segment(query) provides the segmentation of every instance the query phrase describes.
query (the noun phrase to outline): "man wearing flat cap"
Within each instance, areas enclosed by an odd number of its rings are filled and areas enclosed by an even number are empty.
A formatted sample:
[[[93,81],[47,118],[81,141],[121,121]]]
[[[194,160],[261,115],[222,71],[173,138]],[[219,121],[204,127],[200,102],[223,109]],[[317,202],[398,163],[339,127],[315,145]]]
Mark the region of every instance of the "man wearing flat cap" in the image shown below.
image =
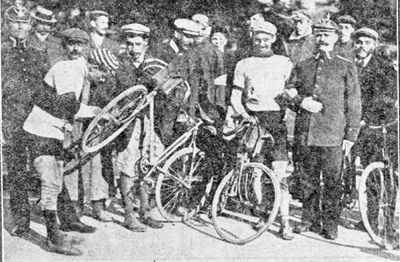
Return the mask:
[[[395,105],[397,98],[397,75],[390,63],[385,60],[381,59],[374,53],[379,41],[379,35],[375,30],[368,28],[360,28],[353,33],[352,37],[354,42],[355,60],[357,67],[362,99],[362,112],[361,129],[359,138],[354,148],[353,155],[357,155],[356,166],[361,164],[364,168],[370,163],[376,161],[382,161],[381,148],[382,134],[379,132],[369,132],[367,126],[371,125],[374,126],[379,125],[383,122],[387,124],[395,120],[397,116],[397,109]],[[397,165],[398,153],[397,155],[398,134],[397,125],[388,128],[388,142],[390,158]]]
[[[10,204],[13,227],[9,234],[16,236],[24,236],[30,233],[30,210],[28,198],[28,192],[30,188],[30,179],[27,168],[28,158],[27,148],[31,149],[29,136],[22,128],[23,122],[29,113],[32,101],[34,91],[42,85],[43,78],[49,68],[49,66],[46,53],[31,47],[27,44],[27,40],[31,26],[31,18],[26,8],[22,6],[12,6],[5,11],[5,28],[8,34],[7,37],[2,38],[1,53],[1,73],[2,77],[1,81],[2,101],[2,152],[4,161],[8,174],[4,179],[9,179],[10,189]]]
[[[110,50],[114,55],[118,55],[119,51],[119,44],[115,41],[111,39],[107,38],[106,34],[107,34],[109,26],[109,15],[106,11],[96,10],[89,13],[89,23],[92,30],[90,34],[90,40],[89,47],[86,53],[89,54],[95,49],[101,48]]]
[[[28,44],[33,47],[46,52],[50,62],[52,66],[57,62],[57,58],[62,50],[61,43],[61,39],[55,36],[51,33],[57,21],[53,12],[40,6],[38,6],[31,15],[33,19],[35,32],[29,36],[28,40]]]
[[[359,130],[359,122],[361,118],[361,97],[356,70],[353,62],[338,54],[334,47],[338,37],[338,27],[332,20],[322,19],[313,26],[316,46],[316,52],[314,56],[297,64],[294,68],[287,88],[293,91],[292,109],[297,113],[295,122],[294,145],[294,152],[293,159],[295,163],[295,169],[301,174],[303,194],[302,224],[295,228],[296,233],[311,231],[320,233],[327,239],[336,239],[338,234],[338,224],[341,211],[340,205],[341,191],[341,171],[343,154],[348,155],[352,146],[356,140]],[[324,184],[323,194],[320,187],[320,179],[321,171]],[[322,201],[322,206],[318,205]]]
[[[288,57],[274,54],[271,49],[272,45],[276,39],[277,28],[269,22],[260,22],[253,29],[253,52],[251,56],[240,61],[236,65],[233,82],[234,86],[231,97],[231,103],[236,112],[244,118],[252,122],[258,121],[263,129],[271,133],[275,142],[273,148],[263,147],[262,152],[255,157],[254,161],[262,162],[266,159],[272,159],[272,167],[281,184],[282,200],[280,207],[281,221],[281,228],[280,232],[283,239],[288,240],[293,239],[293,235],[292,230],[289,224],[289,203],[290,197],[287,184],[286,175],[286,170],[288,162],[286,148],[286,127],[283,121],[285,110],[276,103],[274,98],[284,90],[286,81],[288,81],[293,64]],[[259,202],[263,203],[261,195],[263,195],[261,186],[256,189]],[[258,173],[257,179],[261,177]]]
[[[340,16],[337,18],[337,22],[339,29],[339,39],[337,43],[336,44],[337,47],[339,52],[347,58],[351,60],[355,59],[354,58],[354,51],[353,44],[354,44],[351,38],[351,34],[355,31],[356,24],[356,20],[352,17],[348,15],[343,15],[345,16]]]

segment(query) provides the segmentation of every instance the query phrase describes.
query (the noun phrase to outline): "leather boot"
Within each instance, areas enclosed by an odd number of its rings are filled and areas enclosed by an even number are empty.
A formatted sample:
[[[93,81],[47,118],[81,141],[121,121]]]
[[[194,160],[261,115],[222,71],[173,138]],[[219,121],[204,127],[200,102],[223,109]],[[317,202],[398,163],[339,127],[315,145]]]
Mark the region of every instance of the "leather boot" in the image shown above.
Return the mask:
[[[147,227],[138,221],[136,217],[135,218],[135,213],[132,209],[132,211],[125,211],[125,219],[123,225],[128,229],[134,232],[145,232],[147,229]]]
[[[47,235],[47,244],[51,252],[53,252],[65,255],[74,256],[78,256],[82,255],[82,251],[74,247],[73,244],[72,238],[68,238],[68,236],[64,234],[59,230],[59,226],[57,222],[56,211],[46,210],[43,212],[46,223]]]
[[[112,217],[104,210],[105,202],[105,201],[106,200],[102,199],[97,201],[92,201],[92,205],[93,209],[94,218],[102,222],[110,222],[112,221]]]

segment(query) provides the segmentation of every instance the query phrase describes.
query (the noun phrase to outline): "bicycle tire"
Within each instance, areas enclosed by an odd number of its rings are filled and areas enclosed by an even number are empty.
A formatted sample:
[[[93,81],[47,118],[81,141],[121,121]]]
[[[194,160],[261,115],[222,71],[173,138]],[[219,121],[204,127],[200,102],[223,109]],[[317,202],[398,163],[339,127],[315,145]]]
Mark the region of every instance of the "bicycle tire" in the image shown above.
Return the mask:
[[[130,88],[121,93],[115,98],[103,109],[101,113],[94,118],[86,130],[82,138],[82,150],[87,153],[96,152],[116,138],[132,121],[139,112],[138,108],[146,102],[147,89],[143,85],[138,85]],[[108,120],[103,117],[108,114],[111,114],[118,123],[113,120]]]
[[[225,176],[219,185],[214,196],[212,204],[212,219],[214,227],[220,236],[227,241],[231,243],[242,245],[254,240],[264,233],[273,222],[277,216],[281,200],[280,188],[278,180],[274,173],[267,167],[259,163],[248,163],[243,165],[241,180],[242,180],[240,188],[242,192],[247,190],[247,197],[242,196],[247,201],[240,201],[238,194],[234,194],[232,189],[239,174],[235,174],[235,170],[233,170]],[[253,191],[252,178],[249,179],[249,174],[251,177],[255,169],[262,170],[261,181],[263,192],[263,197],[261,203],[257,203],[256,195]]]
[[[389,193],[384,183],[389,181],[384,177],[390,177],[384,174],[386,168],[384,162],[373,162],[366,167],[361,176],[359,188],[359,206],[363,224],[373,242],[382,248],[391,249],[399,247],[399,234],[398,221],[395,229],[394,225],[396,218],[394,218],[395,202],[392,201],[396,199],[398,188],[398,178],[394,174],[394,184],[395,194],[391,201],[387,202],[388,193]],[[378,208],[376,208],[376,204],[378,204]],[[383,192],[382,189],[386,189]]]
[[[160,172],[157,179],[155,196],[157,206],[162,216],[169,221],[175,222],[182,221],[182,219],[185,215],[180,211],[182,207],[188,214],[195,209],[200,200],[202,191],[197,185],[203,183],[204,178],[200,172],[204,159],[204,154],[196,148],[194,154],[192,148],[184,148],[174,153],[169,159],[167,159],[163,167],[164,172]],[[190,172],[193,172],[193,180],[189,182],[189,176]],[[190,188],[183,186],[184,183],[190,183]],[[191,164],[195,164],[192,170]],[[193,153],[195,157],[193,162]]]

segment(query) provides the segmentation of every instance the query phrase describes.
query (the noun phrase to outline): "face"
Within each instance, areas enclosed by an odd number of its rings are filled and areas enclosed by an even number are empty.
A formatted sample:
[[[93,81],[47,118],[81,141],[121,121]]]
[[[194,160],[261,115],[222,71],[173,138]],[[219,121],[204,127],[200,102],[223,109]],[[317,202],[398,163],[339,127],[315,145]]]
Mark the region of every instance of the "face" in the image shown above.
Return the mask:
[[[99,66],[98,65],[88,64],[88,70],[89,68],[88,76],[90,81],[96,84],[105,82],[109,76],[110,74],[110,72],[104,69],[99,68]]]
[[[67,57],[72,60],[76,59],[84,55],[83,54],[83,53],[86,48],[86,43],[81,42],[81,41],[70,40],[65,44],[67,55]]]
[[[337,42],[338,38],[338,34],[335,32],[318,32],[315,34],[315,38],[317,49],[318,49],[322,51],[332,51],[335,43]]]
[[[181,47],[186,50],[192,47],[194,43],[194,38],[196,38],[192,35],[186,34],[182,32],[177,32],[176,30],[175,34],[175,38]]]
[[[223,51],[227,43],[227,39],[224,34],[220,32],[217,32],[213,34],[211,38],[211,43],[217,47],[219,49]]]
[[[129,53],[133,58],[137,59],[143,54],[144,54],[147,49],[148,44],[148,40],[140,36],[137,36],[133,37],[127,37],[127,48]]]
[[[36,28],[36,32],[41,35],[48,35],[46,34],[50,33],[52,26],[50,24],[42,23],[38,22],[35,27]]]
[[[351,34],[353,33],[355,29],[354,28],[351,24],[345,23],[340,23],[338,24],[339,30],[339,37],[342,42],[348,42],[350,39]]]
[[[309,20],[305,19],[298,19],[294,20],[294,26],[296,35],[302,36],[306,34],[309,29],[311,25]]]
[[[373,53],[377,45],[376,41],[374,39],[367,37],[361,36],[355,41],[354,45],[356,56],[361,59],[366,58],[368,55]]]
[[[28,37],[31,26],[30,22],[26,21],[10,21],[8,25],[9,25],[9,31],[12,37],[22,40],[26,39]]]
[[[256,32],[253,38],[253,43],[256,53],[261,54],[265,54],[271,50],[271,47],[274,42],[275,42],[276,38],[274,35],[269,34],[262,32]]]
[[[95,21],[91,21],[92,26],[99,35],[105,35],[109,26],[109,18],[106,16],[98,16]]]

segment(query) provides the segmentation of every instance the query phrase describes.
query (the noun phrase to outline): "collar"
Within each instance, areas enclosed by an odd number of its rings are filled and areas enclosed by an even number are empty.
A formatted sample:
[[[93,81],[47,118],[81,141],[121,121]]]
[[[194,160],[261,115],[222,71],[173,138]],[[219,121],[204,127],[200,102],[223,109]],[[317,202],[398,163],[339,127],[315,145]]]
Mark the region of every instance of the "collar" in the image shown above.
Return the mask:
[[[290,41],[295,40],[301,40],[308,36],[312,34],[312,29],[310,26],[307,31],[306,30],[305,34],[301,35],[298,35],[294,32],[296,31],[293,31],[289,38]]]
[[[49,33],[45,35],[44,36],[36,32],[35,31],[35,36],[42,42],[44,42],[47,38],[49,35]]]
[[[359,64],[362,60],[362,67],[364,67],[368,64],[372,57],[372,54],[369,54],[366,58],[362,59],[359,59],[355,58],[356,65],[357,64]]]
[[[133,65],[137,68],[144,62],[145,58],[145,53],[146,52],[142,53],[140,57],[137,59],[133,61]]]
[[[255,54],[253,50],[253,55],[251,56],[256,57],[260,57],[267,58],[273,56],[274,54],[272,50],[269,51],[265,54]]]
[[[319,50],[314,56],[315,59],[319,59],[322,58],[322,60],[331,60],[332,58],[332,51],[329,51],[327,52]]]
[[[173,49],[176,54],[177,52],[177,54],[181,52],[181,51],[177,44],[174,40],[175,39],[171,39],[169,43],[169,46]]]
[[[102,44],[105,37],[93,32],[91,34],[90,32],[90,37],[92,41],[92,43],[96,46],[94,47],[100,48]]]
[[[26,39],[25,39],[22,41],[16,41],[18,40],[12,37],[10,37],[10,39],[12,43],[12,48],[26,48],[27,46]]]

